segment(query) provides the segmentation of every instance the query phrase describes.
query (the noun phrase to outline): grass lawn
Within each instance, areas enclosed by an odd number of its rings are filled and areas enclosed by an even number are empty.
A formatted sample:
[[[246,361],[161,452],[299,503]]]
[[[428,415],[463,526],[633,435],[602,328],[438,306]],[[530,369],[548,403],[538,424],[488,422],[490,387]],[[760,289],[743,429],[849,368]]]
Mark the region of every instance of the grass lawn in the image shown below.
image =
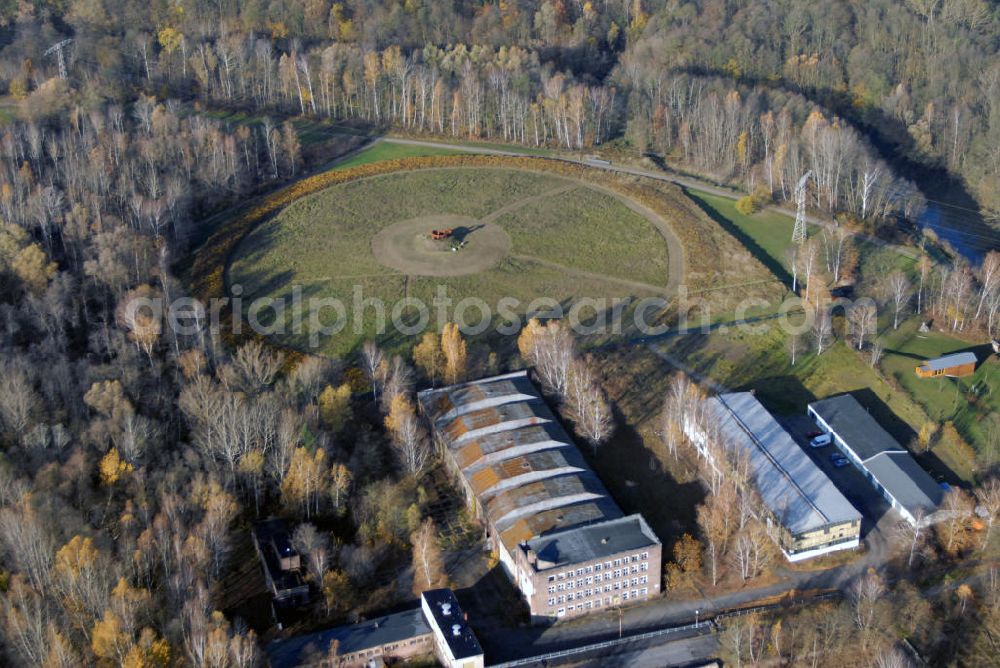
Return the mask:
[[[400,159],[419,156],[446,155],[453,155],[463,153],[447,148],[443,148],[398,144],[387,142],[379,142],[368,147],[342,161],[336,163],[334,169],[344,169],[377,162],[385,160]]]
[[[764,405],[777,414],[803,414],[808,402],[849,391],[895,439],[905,446],[909,445],[922,425],[929,419],[924,407],[905,390],[900,390],[878,371],[870,367],[864,358],[842,341],[838,341],[821,355],[800,350],[795,365],[790,362],[789,335],[773,324],[768,324],[766,331],[754,332],[739,330],[688,335],[667,340],[659,348],[701,377],[706,377],[730,389],[753,390]],[[947,443],[917,457],[936,477],[958,482],[971,482],[974,473],[970,462],[960,456]],[[810,342],[804,336],[801,348],[809,348]]]
[[[772,210],[764,210],[750,216],[742,214],[735,207],[736,200],[696,190],[688,189],[687,193],[705,212],[733,234],[760,260],[780,278],[787,283],[791,282],[790,264],[787,255],[794,226],[794,218]],[[915,260],[889,247],[882,246],[862,238],[856,238],[856,245],[860,259],[860,271],[862,275],[880,275],[897,269],[908,273],[914,278]],[[820,229],[817,225],[809,225],[809,232],[811,236],[819,233]]]
[[[541,257],[574,268],[662,286],[667,282],[667,249],[663,238],[644,217],[628,208],[618,200],[603,193],[581,186],[528,204],[498,218],[496,222],[511,234],[515,253]]]
[[[242,286],[245,304],[256,297],[291,298],[296,285],[305,299],[338,298],[347,305],[347,327],[322,342],[321,351],[332,355],[347,355],[377,331],[379,309],[372,306],[355,318],[353,295],[381,299],[387,316],[402,298],[417,298],[433,310],[434,297],[442,287],[455,302],[465,297],[480,297],[495,314],[500,298],[519,300],[510,310],[521,315],[535,298],[548,297],[564,305],[581,297],[614,298],[651,296],[650,290],[561,269],[559,265],[641,281],[666,282],[666,247],[653,225],[613,197],[555,175],[504,169],[481,168],[419,170],[354,181],[301,198],[249,234],[238,246],[229,269],[228,284]],[[515,251],[492,269],[455,278],[407,277],[381,264],[372,252],[371,237],[393,223],[436,214],[452,214],[481,219],[514,203],[567,187],[573,188],[574,201],[555,197],[525,202],[531,207],[525,219],[510,223]],[[286,333],[274,332],[275,339],[299,349],[309,348],[306,334],[293,331],[293,312],[285,311]],[[399,349],[413,343],[406,337],[383,335],[382,344]],[[261,313],[260,321],[269,324],[283,318],[269,309]],[[327,326],[337,321],[337,311],[328,308],[320,319]],[[473,324],[481,319],[475,306],[466,312]],[[403,316],[414,317],[417,311],[403,308]],[[495,223],[506,228],[502,214]]]
[[[901,324],[899,331],[888,330],[884,335],[886,349],[882,364],[883,371],[896,380],[924,409],[931,420],[940,423],[951,420],[959,433],[974,449],[981,465],[990,465],[998,460],[997,444],[989,442],[1000,427],[1000,366],[989,345],[973,345],[942,332],[918,332],[920,318],[912,318]],[[980,362],[974,375],[962,378],[918,378],[913,369],[923,361],[954,352],[974,351]]]
[[[468,153],[477,153],[476,149],[485,150],[496,150],[511,153],[540,156],[549,156],[559,152],[548,148],[542,148],[496,142],[443,138],[436,136],[413,135],[405,138],[411,138],[422,141],[463,146],[469,148]]]
[[[701,191],[687,189],[686,193],[698,206],[744,244],[750,252],[784,282],[791,284],[791,277],[787,269],[786,249],[791,245],[791,238],[794,225],[794,219],[786,215],[770,210],[765,210],[751,216],[742,215],[734,206],[737,200]]]

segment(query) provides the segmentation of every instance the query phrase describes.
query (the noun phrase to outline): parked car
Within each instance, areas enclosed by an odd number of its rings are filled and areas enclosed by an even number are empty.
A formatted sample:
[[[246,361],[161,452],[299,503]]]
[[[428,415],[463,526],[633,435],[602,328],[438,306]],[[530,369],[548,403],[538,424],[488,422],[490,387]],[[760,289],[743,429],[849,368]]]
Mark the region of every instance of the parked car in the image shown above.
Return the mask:
[[[818,448],[823,447],[831,443],[831,436],[828,434],[822,433],[810,439],[810,446],[814,448]]]
[[[837,452],[830,455],[830,461],[835,467],[839,468],[848,464],[849,462],[843,454]]]
[[[821,431],[816,430],[806,433],[806,438],[810,440],[811,440],[823,434],[823,432]]]

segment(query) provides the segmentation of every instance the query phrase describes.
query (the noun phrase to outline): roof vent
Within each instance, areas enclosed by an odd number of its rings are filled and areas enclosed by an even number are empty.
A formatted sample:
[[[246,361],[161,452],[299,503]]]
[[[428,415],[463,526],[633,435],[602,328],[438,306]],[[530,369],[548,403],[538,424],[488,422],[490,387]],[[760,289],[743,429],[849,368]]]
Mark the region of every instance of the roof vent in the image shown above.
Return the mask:
[[[451,613],[451,604],[449,603],[443,603],[441,607],[442,613],[445,616],[449,616]]]
[[[603,537],[601,540],[601,544],[606,544],[609,542],[609,538],[607,537]]]
[[[462,628],[460,624],[456,624],[452,625],[452,634],[457,637],[461,635],[461,628]]]

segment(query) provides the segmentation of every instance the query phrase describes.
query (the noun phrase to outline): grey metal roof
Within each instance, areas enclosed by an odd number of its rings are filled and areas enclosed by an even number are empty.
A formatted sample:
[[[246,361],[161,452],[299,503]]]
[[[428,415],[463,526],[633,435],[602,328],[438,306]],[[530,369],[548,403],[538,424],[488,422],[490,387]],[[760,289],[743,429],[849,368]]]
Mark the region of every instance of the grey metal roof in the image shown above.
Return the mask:
[[[455,659],[460,660],[482,655],[483,651],[475,635],[465,620],[463,611],[452,589],[442,588],[424,591],[421,596],[430,610],[438,629],[446,641]]]
[[[823,472],[750,392],[722,394],[707,400],[709,414],[715,416],[728,447],[734,447],[748,454],[751,473],[756,487],[764,503],[779,522],[794,534],[816,530],[828,525],[860,520],[861,516]]]
[[[333,639],[339,640],[339,654],[344,655],[378,647],[431,633],[421,608],[377,617],[356,624],[342,626],[271,642],[265,648],[272,668],[291,668],[307,662],[313,655],[325,656]]]
[[[933,513],[942,501],[944,491],[909,453],[883,453],[864,463],[866,467],[880,484],[887,490],[896,501],[915,517],[918,509],[923,509],[925,516]]]
[[[883,452],[906,452],[890,434],[888,434],[868,412],[851,394],[844,394],[817,401],[809,404],[809,408],[823,419],[840,438],[857,456],[863,462]]]
[[[956,366],[977,363],[978,359],[974,353],[969,351],[946,355],[936,359],[925,361],[921,366],[933,371],[945,369]]]
[[[641,515],[637,514],[617,519],[556,532],[527,541],[527,547],[538,555],[539,560],[551,563],[547,568],[554,568],[564,565],[586,562],[629,551],[647,548],[659,544],[659,540],[645,522]],[[546,570],[546,567],[539,565],[538,570]]]

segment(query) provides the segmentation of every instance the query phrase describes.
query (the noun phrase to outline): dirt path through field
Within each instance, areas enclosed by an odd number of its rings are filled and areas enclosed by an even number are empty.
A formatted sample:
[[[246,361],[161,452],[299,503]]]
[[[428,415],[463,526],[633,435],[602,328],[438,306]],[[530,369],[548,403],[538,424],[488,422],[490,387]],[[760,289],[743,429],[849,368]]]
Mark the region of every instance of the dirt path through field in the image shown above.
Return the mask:
[[[581,186],[581,183],[574,181],[573,182],[536,195],[517,200],[488,214],[479,221],[481,223],[493,222],[505,215],[532,203],[537,201],[556,196],[565,192],[573,190]]]

